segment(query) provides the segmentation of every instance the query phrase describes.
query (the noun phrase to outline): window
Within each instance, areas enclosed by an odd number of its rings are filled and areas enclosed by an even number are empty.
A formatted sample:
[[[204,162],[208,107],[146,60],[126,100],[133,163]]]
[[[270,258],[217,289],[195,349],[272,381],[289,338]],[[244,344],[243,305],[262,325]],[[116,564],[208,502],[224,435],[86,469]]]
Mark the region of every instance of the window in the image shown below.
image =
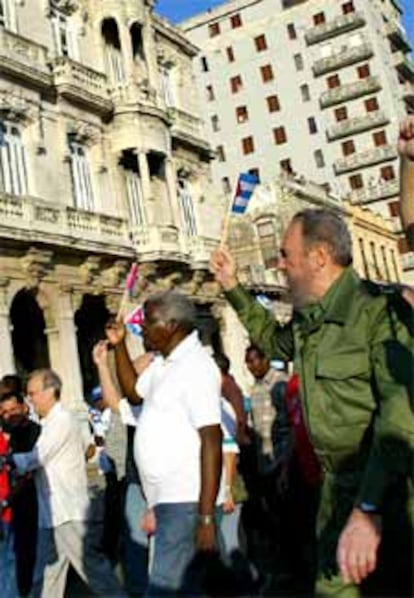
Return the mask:
[[[248,110],[246,106],[238,106],[236,109],[236,119],[239,124],[247,122],[249,117],[248,116]]]
[[[129,216],[133,226],[141,226],[145,224],[146,220],[144,207],[142,187],[138,163],[137,156],[131,151],[124,151],[122,156],[121,163],[124,169],[125,177],[126,193],[128,205]]]
[[[66,15],[60,11],[52,7],[51,14],[51,20],[54,44],[56,55],[61,56],[66,56],[71,58],[75,58],[77,54],[75,35],[74,31],[70,26],[70,21]]]
[[[320,12],[314,15],[313,16],[313,22],[315,26],[323,24],[326,22],[325,16],[324,12]]]
[[[114,19],[105,19],[102,24],[101,31],[105,47],[105,69],[111,82],[115,85],[124,83],[125,79],[125,75],[122,56],[120,40],[117,23]]]
[[[200,59],[201,65],[201,69],[203,72],[207,72],[209,71],[209,67],[207,58],[204,56],[203,55]]]
[[[243,88],[242,79],[240,75],[236,75],[230,79],[230,85],[232,94],[233,93],[237,93]]]
[[[349,181],[350,187],[352,190],[356,190],[361,189],[364,187],[363,179],[361,174],[357,174],[349,177]]]
[[[277,95],[271,95],[273,96],[268,96],[266,99],[268,107],[268,111],[271,113],[275,112],[280,110],[280,104],[279,99]]]
[[[388,204],[388,206],[391,217],[400,217],[400,202],[398,201],[393,201]]]
[[[71,172],[75,207],[84,210],[93,211],[94,203],[90,167],[88,157],[84,146],[76,141],[69,139],[69,146],[71,161]]]
[[[226,48],[226,52],[227,58],[229,62],[234,62],[235,58],[234,51],[232,46],[230,46]]]
[[[15,0],[0,0],[0,26],[1,26],[12,31],[17,32],[17,19],[15,5]]]
[[[317,168],[323,168],[325,165],[324,156],[322,150],[319,149],[314,151],[314,157],[315,163]]]
[[[145,61],[145,53],[143,35],[143,26],[136,22],[131,25],[130,30],[131,45],[134,62],[138,61]]]
[[[230,17],[230,20],[231,28],[234,29],[242,26],[242,22],[241,15],[239,14],[235,14]]]
[[[391,165],[387,165],[389,166],[385,166],[380,169],[380,177],[382,181],[388,181],[395,180],[396,176],[395,174],[394,167]]]
[[[316,134],[318,130],[317,125],[317,123],[315,117],[310,117],[307,119],[309,131],[310,134]]]
[[[300,90],[303,103],[304,102],[310,101],[310,93],[309,86],[306,84],[304,84],[300,86]]]
[[[366,111],[369,112],[377,111],[379,108],[378,102],[376,97],[371,97],[373,98],[366,99],[364,103]]]
[[[273,129],[274,140],[275,144],[280,145],[286,143],[287,139],[285,128],[282,126]]]
[[[283,173],[291,175],[292,173],[293,175],[293,170],[290,157],[286,159],[284,159],[279,162],[280,168]]]
[[[242,150],[244,155],[246,155],[254,152],[254,140],[252,136],[248,136],[250,137],[243,138],[242,141]]]
[[[214,89],[212,85],[207,85],[206,88],[206,95],[207,101],[213,101],[215,98]]]
[[[217,146],[216,151],[217,158],[219,162],[225,162],[226,160],[224,146],[220,145],[221,146]]]
[[[302,71],[304,68],[304,63],[302,55],[299,53],[298,53],[294,55],[294,59],[295,67],[297,71]]]
[[[273,80],[274,76],[273,75],[273,70],[271,64],[260,67],[261,74],[263,82],[268,82],[272,80]]]
[[[216,23],[210,23],[208,27],[209,37],[214,37],[220,34],[220,26],[219,22],[214,22]]]
[[[362,65],[357,68],[358,77],[361,79],[366,78],[370,76],[370,69],[368,64],[363,64],[365,65]]]
[[[197,236],[197,228],[193,200],[189,183],[187,179],[182,177],[178,177],[177,186],[178,195],[181,211],[182,221],[184,232],[189,236]]]
[[[387,144],[387,140],[385,131],[381,130],[373,134],[373,138],[374,144],[376,147],[383,146]]]
[[[266,38],[264,34],[263,34],[254,38],[255,46],[257,51],[259,52],[263,51],[267,49],[267,45]]]
[[[335,118],[337,122],[340,122],[348,119],[348,112],[346,107],[344,106],[342,107],[336,108],[334,111]]]
[[[222,187],[224,194],[227,194],[231,192],[231,187],[230,182],[228,177],[223,177],[221,181],[222,183]]]
[[[257,223],[257,230],[262,257],[266,268],[276,268],[278,263],[278,257],[279,257],[275,226],[273,220],[264,220]]]
[[[354,153],[355,153],[355,145],[353,140],[350,140],[346,141],[341,144],[342,150],[342,152],[345,157]]]
[[[26,152],[21,137],[20,130],[14,125],[2,122],[0,122],[0,183],[1,191],[14,195],[24,195],[28,193],[26,158]]]
[[[297,38],[297,35],[294,23],[289,23],[287,26],[287,28],[288,38],[292,40]]]
[[[219,118],[217,115],[213,115],[212,117],[211,115],[211,124],[213,132],[218,132],[220,129],[220,125]]]
[[[173,107],[176,105],[173,87],[172,72],[171,68],[160,66],[160,75],[161,93],[165,103],[166,107]]]
[[[332,89],[337,87],[340,86],[340,82],[339,75],[335,74],[327,78],[327,85],[328,89]]]
[[[355,11],[354,5],[352,0],[347,2],[342,5],[342,10],[343,14],[347,14],[351,13]]]
[[[260,173],[259,168],[251,168],[248,170],[249,174],[250,174],[256,177],[257,181],[260,182]]]

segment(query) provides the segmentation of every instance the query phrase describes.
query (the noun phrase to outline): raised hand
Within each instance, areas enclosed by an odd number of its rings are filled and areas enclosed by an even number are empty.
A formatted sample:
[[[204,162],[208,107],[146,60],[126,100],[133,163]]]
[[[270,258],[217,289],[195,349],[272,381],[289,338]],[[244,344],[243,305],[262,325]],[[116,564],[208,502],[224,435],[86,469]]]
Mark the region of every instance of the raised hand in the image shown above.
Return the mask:
[[[105,332],[108,340],[111,345],[115,346],[123,342],[126,336],[126,328],[123,322],[115,319],[110,319],[105,327]]]
[[[399,153],[402,157],[406,157],[411,160],[414,160],[414,115],[410,115],[401,123],[400,128],[400,132],[398,142],[398,149]]]
[[[108,357],[108,340],[102,340],[97,343],[93,348],[92,354],[93,360],[96,366],[106,365]]]
[[[227,248],[218,248],[212,253],[209,267],[211,272],[214,273],[216,280],[220,283],[224,290],[228,291],[238,285],[236,262]]]

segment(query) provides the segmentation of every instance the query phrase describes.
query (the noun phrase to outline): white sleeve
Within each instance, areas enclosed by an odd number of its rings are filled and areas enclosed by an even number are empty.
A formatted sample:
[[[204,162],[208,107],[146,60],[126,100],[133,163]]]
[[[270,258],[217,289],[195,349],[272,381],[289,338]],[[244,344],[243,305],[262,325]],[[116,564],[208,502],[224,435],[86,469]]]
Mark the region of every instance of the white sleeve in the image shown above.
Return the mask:
[[[138,378],[135,389],[138,396],[144,400],[149,394],[155,370],[158,366],[161,358],[157,356],[144,371]]]
[[[205,363],[207,364],[200,364],[200,367],[194,368],[191,374],[191,380],[194,382],[189,384],[189,390],[187,398],[187,406],[189,410],[192,423],[198,429],[206,426],[215,425],[220,425],[221,421],[221,410],[220,406],[221,384],[220,375],[213,364]]]
[[[122,424],[128,426],[136,427],[137,423],[142,407],[141,405],[131,405],[127,399],[123,398],[119,401],[118,406],[119,412]]]

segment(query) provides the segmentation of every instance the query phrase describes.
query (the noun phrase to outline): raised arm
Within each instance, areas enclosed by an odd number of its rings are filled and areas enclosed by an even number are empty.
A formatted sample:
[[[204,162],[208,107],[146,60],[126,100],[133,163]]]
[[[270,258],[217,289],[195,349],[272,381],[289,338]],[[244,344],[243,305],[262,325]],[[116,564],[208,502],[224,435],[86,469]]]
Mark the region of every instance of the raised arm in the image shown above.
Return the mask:
[[[132,404],[138,404],[143,401],[136,392],[135,388],[138,376],[128,352],[126,344],[126,329],[124,323],[114,320],[110,320],[106,326],[105,330],[108,341],[114,347],[116,368],[117,375],[123,395],[127,397]]]
[[[100,341],[94,346],[92,354],[94,362],[97,368],[99,378],[102,391],[102,397],[106,407],[109,407],[114,412],[119,412],[119,402],[121,398],[113,380],[110,370],[108,358],[108,341]]]
[[[401,195],[400,212],[402,225],[405,232],[408,244],[411,250],[414,250],[414,114],[406,118],[401,125],[398,144],[398,148],[401,159],[401,169],[400,173]]]

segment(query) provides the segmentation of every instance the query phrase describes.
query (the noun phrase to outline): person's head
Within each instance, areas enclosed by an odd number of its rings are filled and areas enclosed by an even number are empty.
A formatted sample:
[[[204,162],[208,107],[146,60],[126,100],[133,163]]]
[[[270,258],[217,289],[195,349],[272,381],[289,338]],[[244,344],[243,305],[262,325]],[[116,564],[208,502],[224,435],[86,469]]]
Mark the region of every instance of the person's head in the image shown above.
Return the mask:
[[[352,241],[347,225],[339,214],[330,209],[307,209],[300,212],[295,215],[289,225],[284,236],[278,268],[284,272],[291,290],[294,306],[299,307],[317,301],[322,298],[331,285],[345,268],[352,264]]]
[[[44,368],[46,369],[39,369],[32,372],[29,377],[27,387],[27,395],[34,408],[35,412],[41,417],[45,417],[60,398],[62,386],[62,383],[60,378],[53,370]]]
[[[91,390],[89,398],[89,402],[91,406],[100,411],[104,411],[105,407],[105,403],[103,399],[102,390],[100,386],[96,386]]]
[[[0,382],[0,418],[2,427],[7,431],[11,431],[20,426],[27,421],[29,410],[27,405],[24,400],[24,396],[22,392],[22,385],[19,377],[15,376],[5,376]]]
[[[245,355],[245,362],[248,369],[253,376],[257,379],[262,379],[266,375],[270,368],[270,360],[258,347],[254,345],[250,345],[246,350]]]
[[[182,340],[196,328],[196,312],[194,304],[189,298],[182,294],[172,291],[168,291],[151,295],[144,303],[144,321],[142,325],[143,336],[145,345],[148,349],[161,352],[164,356],[169,354],[181,340]]]
[[[230,361],[227,356],[223,353],[215,353],[214,352],[213,357],[222,375],[226,375],[229,373],[230,367]]]

